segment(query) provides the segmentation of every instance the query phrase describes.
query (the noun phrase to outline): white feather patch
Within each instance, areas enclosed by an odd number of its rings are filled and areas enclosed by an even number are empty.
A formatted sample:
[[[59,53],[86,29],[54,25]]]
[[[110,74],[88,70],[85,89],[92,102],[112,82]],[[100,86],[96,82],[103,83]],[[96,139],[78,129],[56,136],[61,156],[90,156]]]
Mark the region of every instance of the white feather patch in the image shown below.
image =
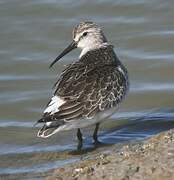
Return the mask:
[[[58,96],[53,96],[51,99],[50,103],[49,103],[47,108],[45,109],[44,113],[50,113],[51,115],[59,111],[59,107],[65,103],[65,101]]]
[[[101,47],[107,47],[108,45],[108,43],[106,42],[101,44],[97,44],[94,42],[92,41],[95,39],[91,38],[93,39],[86,39],[85,41],[81,42],[81,40],[78,44],[78,47],[82,49],[81,53],[80,54],[79,59],[89,51],[100,48]]]
[[[118,70],[125,76],[125,72],[123,70],[120,66],[118,66]]]
[[[46,122],[46,126],[50,126],[52,123],[53,122]]]
[[[88,47],[85,48],[83,48],[79,57],[79,59],[85,54],[92,49]]]

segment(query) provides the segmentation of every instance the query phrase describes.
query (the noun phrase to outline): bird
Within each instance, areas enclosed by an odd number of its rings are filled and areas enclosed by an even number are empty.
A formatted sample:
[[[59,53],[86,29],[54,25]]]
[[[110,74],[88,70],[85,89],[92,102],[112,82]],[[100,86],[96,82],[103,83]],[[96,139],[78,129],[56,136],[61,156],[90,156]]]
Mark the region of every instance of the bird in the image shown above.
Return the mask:
[[[79,58],[71,63],[63,70],[54,86],[54,92],[43,113],[42,118],[37,121],[37,123],[41,123],[42,125],[37,134],[38,137],[47,138],[58,132],[74,129],[77,129],[77,137],[78,141],[77,150],[81,150],[83,146],[83,138],[81,129],[92,125],[95,125],[93,136],[94,143],[95,145],[99,144],[98,135],[99,125],[110,116],[116,112],[119,105],[125,98],[129,88],[129,83],[128,72],[126,68],[116,55],[113,45],[109,43],[103,32],[102,28],[96,23],[89,21],[84,21],[76,25],[72,34],[72,41],[68,47],[64,49],[56,59],[51,63],[50,68],[64,56],[74,49],[79,47],[81,51]]]

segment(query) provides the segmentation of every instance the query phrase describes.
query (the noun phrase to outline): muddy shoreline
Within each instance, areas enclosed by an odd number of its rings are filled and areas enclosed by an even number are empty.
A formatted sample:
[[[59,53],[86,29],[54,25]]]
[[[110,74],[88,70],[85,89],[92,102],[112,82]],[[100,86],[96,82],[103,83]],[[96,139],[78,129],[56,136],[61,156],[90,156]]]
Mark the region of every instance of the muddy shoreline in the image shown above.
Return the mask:
[[[65,152],[55,152],[37,153],[25,158],[26,162],[35,164],[35,162],[45,162],[52,159],[54,164],[54,160],[69,159],[78,159],[66,165],[62,165],[53,170],[46,171],[21,173],[9,174],[1,174],[0,179],[5,180],[14,180],[33,179],[40,180],[44,179],[49,180],[98,180],[102,179],[105,180],[149,180],[174,180],[174,129],[171,130],[160,133],[149,138],[143,140],[119,143],[112,145],[104,145],[100,147],[96,148],[92,148],[86,149],[80,153],[67,151]],[[16,157],[11,156],[11,162],[10,164],[4,160],[4,166],[12,167],[19,161],[23,162],[20,167],[22,168],[24,164],[24,159],[20,155]],[[2,156],[0,161],[3,161]],[[22,156],[26,156],[25,154]]]
[[[145,140],[137,142],[133,142],[126,144],[119,148],[117,144],[110,147],[104,152],[100,152],[95,155],[90,159],[81,160],[80,162],[74,163],[55,170],[45,179],[49,180],[65,180],[92,180],[107,179],[111,180],[113,179],[122,180],[126,180],[130,179],[135,180],[143,179],[144,180],[148,179],[155,180],[170,180],[174,179],[174,129],[166,131]]]

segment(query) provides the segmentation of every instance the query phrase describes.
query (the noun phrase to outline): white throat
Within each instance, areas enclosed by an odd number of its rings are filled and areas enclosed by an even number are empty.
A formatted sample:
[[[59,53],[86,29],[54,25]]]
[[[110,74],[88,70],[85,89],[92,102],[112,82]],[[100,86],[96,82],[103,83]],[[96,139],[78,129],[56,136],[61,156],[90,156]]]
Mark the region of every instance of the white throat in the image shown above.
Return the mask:
[[[96,49],[107,46],[109,44],[106,42],[104,43],[103,43],[100,45],[95,46],[91,47],[88,46],[88,47],[83,48],[80,54],[79,59],[89,51],[92,50]]]
[[[87,47],[85,48],[83,48],[80,54],[79,58],[80,58],[89,51],[93,49],[94,48]]]

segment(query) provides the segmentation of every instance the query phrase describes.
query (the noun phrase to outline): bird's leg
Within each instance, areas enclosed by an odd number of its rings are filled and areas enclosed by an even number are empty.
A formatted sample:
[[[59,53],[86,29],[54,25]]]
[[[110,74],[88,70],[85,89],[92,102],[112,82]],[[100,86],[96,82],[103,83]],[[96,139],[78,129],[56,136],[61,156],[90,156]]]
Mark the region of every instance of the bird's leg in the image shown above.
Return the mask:
[[[82,134],[79,128],[78,127],[77,133],[78,143],[77,150],[81,150],[82,146],[83,146],[83,141]]]
[[[93,135],[94,143],[95,145],[100,144],[101,144],[99,140],[98,141],[98,136],[97,135],[100,123],[96,123],[96,125]]]

